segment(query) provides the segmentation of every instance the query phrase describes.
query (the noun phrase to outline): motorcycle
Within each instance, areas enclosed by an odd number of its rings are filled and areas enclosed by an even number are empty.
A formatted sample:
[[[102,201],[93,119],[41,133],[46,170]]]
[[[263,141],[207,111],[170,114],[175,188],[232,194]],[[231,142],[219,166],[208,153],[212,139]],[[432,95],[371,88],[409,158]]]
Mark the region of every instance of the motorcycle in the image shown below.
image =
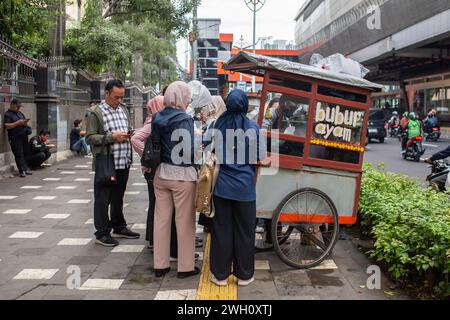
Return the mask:
[[[408,141],[406,150],[403,153],[403,159],[407,160],[408,159],[415,160],[413,161],[420,162],[421,156],[423,156],[426,150],[427,149],[423,148],[422,142],[423,140],[422,136],[418,136],[416,137],[415,137],[409,141]],[[403,135],[408,135],[406,131]]]
[[[390,137],[398,137],[400,133],[399,127],[391,127],[390,130]]]
[[[450,163],[446,160],[437,160],[439,161],[434,161],[432,165],[428,166],[431,168],[431,174],[427,177],[427,181],[431,187],[435,187],[439,188],[439,191],[444,192],[446,191],[446,186],[445,182],[450,172]]]
[[[441,131],[440,127],[433,127],[428,133],[427,131],[426,137],[426,141],[436,142],[440,139],[441,135]]]

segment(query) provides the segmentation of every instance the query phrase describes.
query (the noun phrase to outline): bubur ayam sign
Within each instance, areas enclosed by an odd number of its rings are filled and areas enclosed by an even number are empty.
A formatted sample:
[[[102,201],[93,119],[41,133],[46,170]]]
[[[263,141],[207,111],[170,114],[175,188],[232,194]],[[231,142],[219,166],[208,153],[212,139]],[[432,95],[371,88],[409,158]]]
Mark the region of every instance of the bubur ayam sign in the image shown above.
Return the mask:
[[[361,137],[362,123],[364,119],[365,113],[364,111],[358,111],[336,105],[330,105],[326,103],[318,102],[315,114],[314,126],[313,130],[317,138],[330,141],[352,143],[356,143],[360,144],[360,141],[352,141],[354,136]],[[360,134],[355,134],[355,132]]]

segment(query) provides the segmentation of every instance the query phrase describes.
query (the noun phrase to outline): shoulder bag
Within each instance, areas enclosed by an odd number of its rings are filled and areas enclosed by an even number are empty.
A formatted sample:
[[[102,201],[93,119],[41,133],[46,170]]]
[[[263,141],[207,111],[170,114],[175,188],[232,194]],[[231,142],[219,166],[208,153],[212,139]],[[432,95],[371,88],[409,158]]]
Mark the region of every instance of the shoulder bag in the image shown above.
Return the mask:
[[[113,154],[110,151],[110,145],[106,146],[106,134],[102,141],[102,148],[100,153],[96,154],[95,159],[95,182],[97,185],[108,186],[113,186],[117,184],[116,173]],[[107,149],[107,153],[105,155],[105,148]]]

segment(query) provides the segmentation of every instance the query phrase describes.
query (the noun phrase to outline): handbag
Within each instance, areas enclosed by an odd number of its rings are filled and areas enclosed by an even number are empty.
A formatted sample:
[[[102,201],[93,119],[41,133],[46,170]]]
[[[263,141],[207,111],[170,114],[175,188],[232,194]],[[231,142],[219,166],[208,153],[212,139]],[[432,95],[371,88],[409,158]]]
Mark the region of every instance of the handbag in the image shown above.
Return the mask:
[[[95,159],[95,182],[97,185],[108,186],[113,186],[117,184],[116,173],[113,154],[110,151],[110,145],[106,146],[106,134],[102,141],[102,146],[101,153],[96,154]],[[107,154],[104,153],[105,147],[107,148]]]
[[[153,174],[161,163],[161,149],[160,136],[158,130],[152,130],[151,136],[147,138],[145,145],[143,154],[141,158],[141,166],[152,169]]]
[[[200,169],[196,187],[196,199],[195,203],[196,207],[196,211],[203,214],[208,218],[213,218],[215,214],[215,210],[213,200],[213,196],[215,184],[220,170],[220,166],[218,161],[214,152],[210,151],[211,152],[203,152],[203,164]],[[212,144],[214,144],[214,135],[212,138]],[[214,150],[214,146],[213,146],[211,150]]]
[[[26,135],[31,135],[32,133],[32,128],[29,126],[25,126],[25,131]]]

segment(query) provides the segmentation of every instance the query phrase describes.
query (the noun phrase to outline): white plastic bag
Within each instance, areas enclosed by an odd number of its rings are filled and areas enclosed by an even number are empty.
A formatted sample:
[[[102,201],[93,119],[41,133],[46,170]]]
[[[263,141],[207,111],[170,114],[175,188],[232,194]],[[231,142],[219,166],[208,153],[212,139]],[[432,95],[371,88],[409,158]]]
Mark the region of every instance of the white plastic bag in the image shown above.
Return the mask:
[[[311,57],[311,62],[314,63],[313,66],[327,70],[333,71],[354,76],[361,78],[363,78],[371,71],[366,68],[356,61],[345,56],[341,54],[335,54],[325,58],[321,59],[319,54],[314,54],[312,58]]]

